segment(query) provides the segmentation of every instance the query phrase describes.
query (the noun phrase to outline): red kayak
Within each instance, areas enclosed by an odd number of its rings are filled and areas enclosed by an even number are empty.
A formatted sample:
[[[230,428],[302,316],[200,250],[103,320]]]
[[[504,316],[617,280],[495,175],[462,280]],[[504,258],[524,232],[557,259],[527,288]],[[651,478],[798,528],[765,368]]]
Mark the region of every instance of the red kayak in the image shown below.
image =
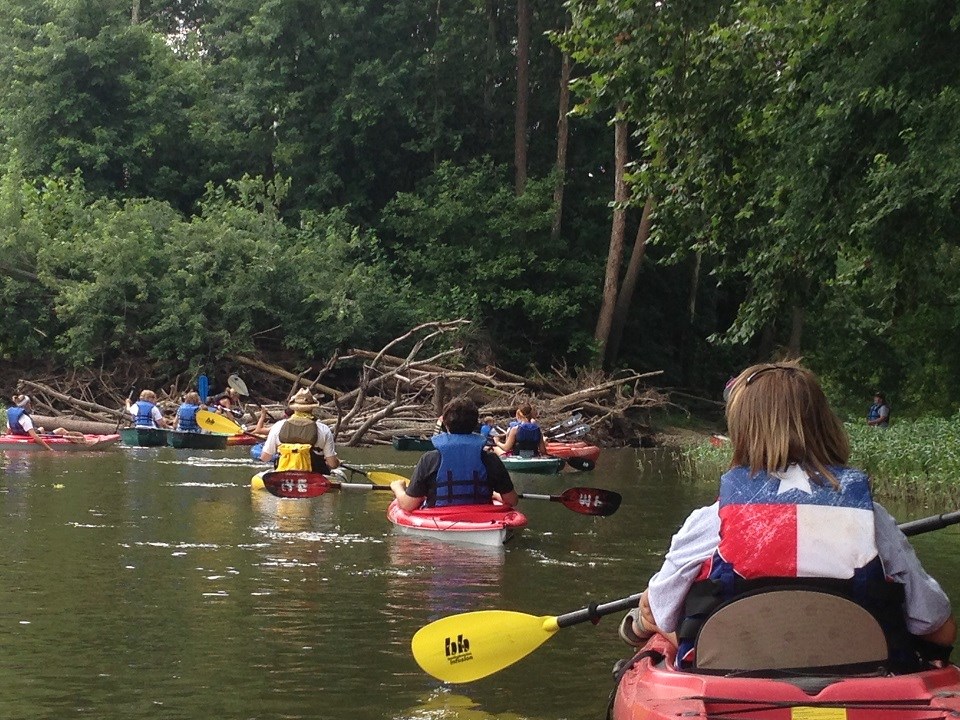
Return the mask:
[[[632,668],[625,673],[617,689],[611,716],[614,720],[674,720],[678,718],[717,718],[751,720],[929,720],[952,718],[960,715],[960,668],[954,665],[902,675],[831,676],[811,674],[765,678],[708,674],[672,669],[676,649],[661,636],[655,634],[646,645]]]
[[[394,500],[387,509],[387,518],[401,531],[408,534],[442,540],[492,546],[500,546],[527,524],[527,518],[521,513],[509,507],[498,504],[466,505],[435,508],[423,508],[409,512],[402,510]]]
[[[600,448],[582,441],[566,443],[567,442],[553,442],[547,441],[546,446],[548,455],[565,459],[572,458],[579,458],[590,461],[592,463],[596,463],[600,453]]]
[[[93,449],[117,444],[120,439],[120,434],[78,434],[66,436],[51,434],[40,435],[46,443],[59,449]],[[0,449],[8,448],[36,448],[43,449],[42,445],[36,442],[32,436],[1,434],[0,439]]]
[[[236,434],[230,436],[227,441],[227,446],[248,446],[263,442],[264,438],[260,438],[256,436],[248,434]]]

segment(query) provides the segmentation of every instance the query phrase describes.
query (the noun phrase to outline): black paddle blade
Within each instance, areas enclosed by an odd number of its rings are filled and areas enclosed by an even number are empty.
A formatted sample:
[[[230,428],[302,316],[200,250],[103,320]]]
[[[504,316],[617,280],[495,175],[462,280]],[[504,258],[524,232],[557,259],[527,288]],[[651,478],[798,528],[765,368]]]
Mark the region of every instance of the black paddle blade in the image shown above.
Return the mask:
[[[581,487],[566,489],[559,497],[560,502],[572,510],[581,514],[597,516],[609,516],[616,512],[622,500],[622,496],[618,493],[597,488]]]
[[[273,495],[284,498],[308,498],[320,496],[334,486],[325,476],[320,473],[302,470],[287,470],[285,471],[270,471],[264,474],[263,479],[265,488]]]
[[[579,471],[592,471],[595,467],[595,462],[587,458],[577,457],[565,458],[567,464],[571,467]]]

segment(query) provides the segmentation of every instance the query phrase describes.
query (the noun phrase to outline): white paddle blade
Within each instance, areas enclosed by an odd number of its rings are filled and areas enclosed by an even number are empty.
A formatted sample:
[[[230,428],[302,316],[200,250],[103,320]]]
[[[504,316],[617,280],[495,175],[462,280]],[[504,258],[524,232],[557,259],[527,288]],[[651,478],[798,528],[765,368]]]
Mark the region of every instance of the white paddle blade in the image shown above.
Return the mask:
[[[243,380],[237,374],[233,374],[228,377],[227,383],[229,387],[237,392],[240,396],[249,396],[248,389]]]

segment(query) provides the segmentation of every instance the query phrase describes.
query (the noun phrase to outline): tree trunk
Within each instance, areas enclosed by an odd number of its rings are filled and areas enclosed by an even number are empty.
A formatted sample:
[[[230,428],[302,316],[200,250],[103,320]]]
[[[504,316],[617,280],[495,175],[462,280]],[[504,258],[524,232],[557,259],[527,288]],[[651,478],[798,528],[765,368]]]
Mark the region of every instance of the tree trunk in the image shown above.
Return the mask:
[[[140,18],[140,0],[132,0],[131,15],[131,24],[135,25],[139,24]]]
[[[486,72],[483,90],[483,106],[485,114],[485,121],[490,124],[490,129],[493,133],[492,122],[494,111],[494,95],[496,79],[496,70],[498,53],[497,42],[496,0],[485,0],[485,12],[487,24],[486,57]],[[492,134],[489,140],[493,141],[494,138]]]
[[[530,29],[530,17],[529,0],[518,0],[517,11],[517,49],[515,119],[515,191],[518,196],[524,192],[527,179],[527,135],[529,76]]]
[[[638,228],[630,260],[618,295],[613,317],[611,331],[604,363],[606,367],[612,366],[617,359],[625,325],[633,298],[652,223],[652,214],[655,204],[653,196],[648,194],[643,210],[640,224]]]
[[[556,183],[553,196],[554,214],[551,229],[551,239],[555,244],[560,238],[567,158],[569,131],[570,90],[569,86],[572,62],[569,54],[565,52],[562,57],[559,104],[559,114],[557,126],[557,132]]]
[[[787,348],[788,356],[792,358],[799,358],[801,353],[801,345],[802,333],[804,322],[804,312],[802,306],[798,303],[794,303],[791,309],[791,331]]]
[[[622,119],[618,107],[618,115],[615,124],[615,191],[611,235],[605,272],[602,302],[594,337],[599,342],[599,357],[601,364],[606,356],[607,346],[609,340],[618,293],[618,285],[624,245],[626,202],[628,198],[625,177],[625,168],[627,161],[627,152],[628,130],[626,121]]]

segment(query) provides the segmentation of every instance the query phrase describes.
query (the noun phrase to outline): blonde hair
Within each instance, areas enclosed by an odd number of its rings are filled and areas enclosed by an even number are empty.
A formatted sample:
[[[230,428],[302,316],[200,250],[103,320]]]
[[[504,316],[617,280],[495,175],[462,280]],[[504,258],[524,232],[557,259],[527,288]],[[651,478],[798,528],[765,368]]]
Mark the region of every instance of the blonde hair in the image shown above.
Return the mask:
[[[190,391],[185,394],[184,401],[186,404],[199,405],[201,401],[198,393],[194,391]]]
[[[149,401],[155,401],[157,397],[156,393],[154,391],[147,389],[143,389],[139,395],[139,399]]]
[[[752,365],[738,375],[732,386],[726,410],[726,417],[733,448],[732,466],[748,466],[752,475],[762,470],[771,473],[784,470],[791,464],[797,463],[813,478],[819,476],[838,488],[839,484],[828,466],[844,466],[850,455],[849,440],[841,422],[831,409],[815,375],[796,361]]]

